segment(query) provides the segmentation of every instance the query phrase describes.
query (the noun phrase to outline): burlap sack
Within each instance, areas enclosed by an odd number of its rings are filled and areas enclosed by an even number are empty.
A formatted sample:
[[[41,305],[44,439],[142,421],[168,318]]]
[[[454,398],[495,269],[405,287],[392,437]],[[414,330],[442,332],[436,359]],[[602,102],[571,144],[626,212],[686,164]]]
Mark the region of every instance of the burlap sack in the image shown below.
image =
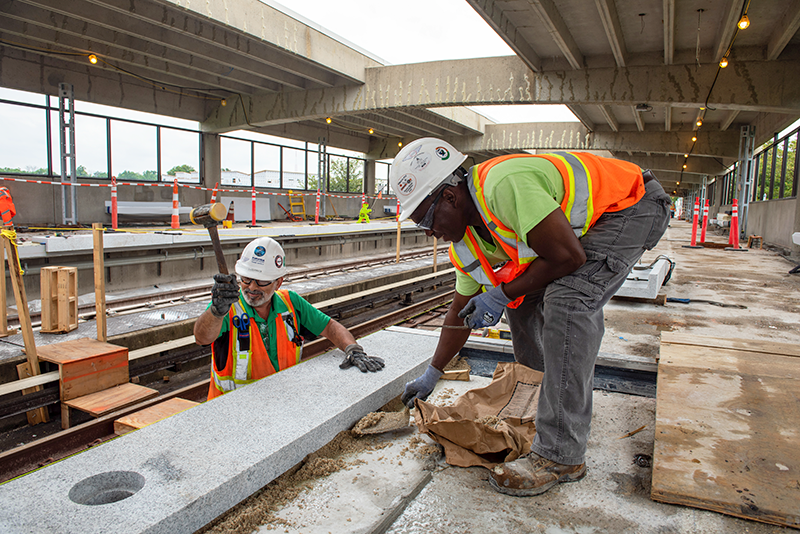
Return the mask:
[[[499,362],[496,368],[491,384],[483,388],[468,391],[450,407],[438,407],[421,400],[416,401],[415,421],[420,431],[426,433],[444,448],[447,464],[461,467],[480,466],[490,468],[528,453],[535,433],[535,417],[542,374],[518,363]],[[488,416],[494,416],[502,420],[497,426],[493,427],[477,421]]]

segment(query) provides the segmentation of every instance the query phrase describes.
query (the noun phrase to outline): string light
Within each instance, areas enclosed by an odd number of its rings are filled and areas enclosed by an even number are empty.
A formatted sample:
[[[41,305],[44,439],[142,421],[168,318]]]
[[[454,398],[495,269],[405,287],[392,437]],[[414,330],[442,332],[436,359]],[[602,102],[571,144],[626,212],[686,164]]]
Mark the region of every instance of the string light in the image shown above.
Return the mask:
[[[686,154],[684,156],[687,160],[689,156],[689,154]]]
[[[747,15],[748,14],[743,14],[737,25],[740,30],[744,30],[748,28],[750,24],[750,21]]]
[[[686,169],[687,168],[687,164],[684,164],[683,167],[683,169]]]
[[[692,142],[696,142],[697,141],[697,137],[695,136],[692,137]]]
[[[369,128],[368,132],[369,134],[373,134],[374,132],[373,128]]]
[[[222,99],[220,104],[221,104],[222,107],[225,107],[227,105],[227,101],[226,99]]]
[[[329,117],[326,118],[326,123],[329,124],[332,122],[332,119]]]
[[[403,145],[402,141],[398,142],[398,147],[402,147]]]
[[[700,118],[698,118],[696,123],[697,127],[701,127],[703,123],[703,120]]]
[[[92,64],[97,64],[98,60],[97,56],[93,54],[90,54],[88,57],[89,62]]]
[[[722,68],[726,68],[728,65],[728,59],[727,57],[723,57],[719,64],[720,67]]]

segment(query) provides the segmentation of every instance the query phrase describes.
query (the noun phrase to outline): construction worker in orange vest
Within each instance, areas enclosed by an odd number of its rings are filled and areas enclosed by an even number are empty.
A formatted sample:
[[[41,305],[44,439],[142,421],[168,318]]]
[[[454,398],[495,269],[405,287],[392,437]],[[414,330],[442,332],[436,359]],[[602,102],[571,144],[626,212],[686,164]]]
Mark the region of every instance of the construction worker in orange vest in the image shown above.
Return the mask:
[[[517,362],[544,373],[536,415],[536,434],[529,455],[497,466],[491,471],[490,482],[497,491],[517,496],[538,495],[559,483],[579,480],[586,474],[585,455],[592,413],[593,369],[604,331],[603,307],[624,282],[628,273],[645,251],[655,247],[668,225],[670,198],[652,174],[631,163],[584,153],[525,154],[496,157],[465,170],[461,165],[467,157],[440,139],[422,138],[407,144],[394,159],[389,181],[403,208],[400,220],[411,218],[428,235],[451,242],[450,258],[456,269],[456,293],[444,321],[453,328],[443,329],[430,365],[423,375],[407,384],[401,400],[410,406],[431,393],[444,368],[469,337],[470,329],[494,326],[506,313]]]
[[[195,323],[194,334],[198,345],[212,345],[211,381],[208,398],[213,398],[300,363],[304,338],[303,334],[316,336],[323,335],[347,355],[339,368],[346,369],[355,365],[363,372],[380,370],[385,366],[382,359],[369,356],[345,327],[314,307],[294,291],[280,289],[286,273],[285,255],[281,246],[271,237],[259,237],[248,244],[234,267],[236,274],[216,274],[212,293],[212,301]]]
[[[13,226],[12,219],[16,213],[15,207],[9,190],[5,187],[0,187],[0,217],[2,217],[3,226]]]

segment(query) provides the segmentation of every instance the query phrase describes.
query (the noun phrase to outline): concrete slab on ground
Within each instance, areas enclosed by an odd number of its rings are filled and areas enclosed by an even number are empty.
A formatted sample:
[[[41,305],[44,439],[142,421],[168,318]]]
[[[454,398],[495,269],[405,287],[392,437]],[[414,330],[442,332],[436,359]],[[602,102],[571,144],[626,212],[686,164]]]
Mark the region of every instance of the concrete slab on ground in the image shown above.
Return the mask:
[[[337,367],[343,356],[340,351],[333,351],[214,400],[118,438],[0,486],[0,533],[87,533],[109,528],[118,533],[159,533],[194,532],[292,467],[371,411],[376,410],[401,393],[404,383],[422,374],[435,347],[435,339],[393,332],[378,332],[359,341],[369,353],[381,353],[388,363],[382,372],[361,374],[355,367],[343,372]]]

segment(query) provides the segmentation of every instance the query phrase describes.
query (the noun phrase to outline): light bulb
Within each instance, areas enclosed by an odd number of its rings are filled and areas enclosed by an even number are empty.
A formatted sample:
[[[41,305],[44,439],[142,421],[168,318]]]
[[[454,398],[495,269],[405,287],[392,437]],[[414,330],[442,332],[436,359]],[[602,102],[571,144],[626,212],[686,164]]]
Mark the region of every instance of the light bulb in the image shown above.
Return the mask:
[[[685,163],[683,166],[683,169],[686,169],[687,167],[687,166]]]
[[[227,103],[226,99],[222,99],[220,103],[223,107],[227,105]]]
[[[750,23],[748,16],[745,13],[741,18],[738,23],[738,26],[740,30],[744,30],[748,28]]]
[[[371,128],[369,128],[368,132],[369,134],[373,134],[374,132],[375,131]]]
[[[698,119],[696,123],[696,124],[698,127],[702,126],[703,122],[702,119]]]
[[[398,147],[402,147],[403,145],[402,141],[400,142],[398,142]]]
[[[697,137],[695,136],[692,137],[692,142],[696,142],[697,141]]]
[[[728,65],[728,59],[727,57],[723,57],[719,64],[720,67],[722,68],[726,68]]]
[[[326,119],[326,123],[330,124],[332,121],[333,120],[329,117],[327,118]]]
[[[91,53],[88,57],[89,62],[93,64],[96,64],[98,61],[98,59],[96,55],[92,54]]]
[[[684,157],[688,159],[689,155],[687,154],[685,154]]]

